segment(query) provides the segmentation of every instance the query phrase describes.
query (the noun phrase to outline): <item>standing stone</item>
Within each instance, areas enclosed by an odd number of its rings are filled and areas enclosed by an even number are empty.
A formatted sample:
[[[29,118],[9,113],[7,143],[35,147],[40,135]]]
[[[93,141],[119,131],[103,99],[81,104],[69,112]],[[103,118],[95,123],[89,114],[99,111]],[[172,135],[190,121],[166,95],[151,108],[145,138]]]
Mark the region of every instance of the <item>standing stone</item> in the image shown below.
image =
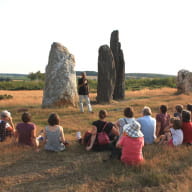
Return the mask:
[[[48,64],[46,68],[46,74],[44,91],[43,96],[42,107],[53,107],[70,106],[68,105],[76,106],[78,99],[77,89],[76,84],[76,74],[74,70],[75,64],[75,60],[73,55],[69,53],[69,51],[65,47],[58,43],[53,43],[50,51]]]
[[[115,70],[115,65],[113,55],[111,50],[108,45],[104,45],[99,48],[98,65],[98,78],[97,97],[97,102],[102,104],[111,102],[113,98],[113,95],[115,80],[116,75]]]
[[[121,49],[121,45],[119,41],[119,34],[118,30],[112,32],[110,42],[110,47],[112,51],[114,57],[116,73],[116,79],[114,92],[113,97],[113,99],[117,100],[121,100],[124,99],[125,95],[125,65],[123,51]]]
[[[190,72],[187,70],[181,70],[178,72],[177,81],[177,87],[178,93],[188,93],[192,91],[192,72]]]

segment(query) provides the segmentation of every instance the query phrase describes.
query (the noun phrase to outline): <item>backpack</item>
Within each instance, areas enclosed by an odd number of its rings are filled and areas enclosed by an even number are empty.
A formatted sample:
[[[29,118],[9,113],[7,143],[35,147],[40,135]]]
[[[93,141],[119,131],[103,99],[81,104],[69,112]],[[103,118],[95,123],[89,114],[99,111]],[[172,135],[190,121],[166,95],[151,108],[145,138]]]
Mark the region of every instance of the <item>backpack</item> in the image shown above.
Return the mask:
[[[101,132],[97,133],[97,138],[99,146],[100,145],[105,145],[110,143],[110,140],[108,135],[104,130],[108,123],[106,122],[104,126],[105,127],[103,127]]]

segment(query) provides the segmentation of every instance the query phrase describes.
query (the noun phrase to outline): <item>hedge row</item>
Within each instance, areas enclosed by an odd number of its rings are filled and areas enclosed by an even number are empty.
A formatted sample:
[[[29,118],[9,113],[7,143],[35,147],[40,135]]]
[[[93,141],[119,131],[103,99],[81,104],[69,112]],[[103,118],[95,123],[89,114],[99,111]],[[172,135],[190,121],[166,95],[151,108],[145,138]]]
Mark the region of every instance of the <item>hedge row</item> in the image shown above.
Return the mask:
[[[151,79],[147,78],[143,79],[129,79],[125,81],[125,89],[128,90],[139,90],[145,88],[156,89],[154,88],[168,87],[175,88],[176,86],[176,81],[174,77],[170,77],[166,78],[157,78]],[[0,82],[0,90],[39,90],[43,89],[44,85],[44,81],[11,81],[9,82]],[[97,81],[95,80],[89,80],[89,83],[91,92],[96,92],[97,88]]]

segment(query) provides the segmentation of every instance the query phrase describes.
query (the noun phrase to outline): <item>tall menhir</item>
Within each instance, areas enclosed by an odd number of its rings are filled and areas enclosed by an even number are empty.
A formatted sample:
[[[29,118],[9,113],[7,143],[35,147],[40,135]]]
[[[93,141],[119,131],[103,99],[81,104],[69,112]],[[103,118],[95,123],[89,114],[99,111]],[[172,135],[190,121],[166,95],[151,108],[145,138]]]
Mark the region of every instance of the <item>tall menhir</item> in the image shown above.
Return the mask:
[[[46,69],[46,74],[45,85],[43,95],[42,107],[46,108],[53,107],[72,106],[76,106],[77,104],[78,98],[76,82],[76,74],[74,69],[75,65],[75,61],[74,57],[65,47],[58,43],[53,43],[50,50],[48,66],[47,64]]]
[[[108,45],[104,45],[99,48],[98,65],[98,76],[97,95],[97,102],[101,104],[107,104],[112,102],[115,82],[115,75],[116,77],[115,68],[115,64],[112,52]]]
[[[110,42],[110,47],[112,51],[115,63],[116,75],[116,79],[114,91],[113,95],[113,99],[116,100],[120,100],[124,99],[125,95],[125,65],[123,51],[121,49],[121,45],[119,41],[119,34],[118,30],[112,32]]]

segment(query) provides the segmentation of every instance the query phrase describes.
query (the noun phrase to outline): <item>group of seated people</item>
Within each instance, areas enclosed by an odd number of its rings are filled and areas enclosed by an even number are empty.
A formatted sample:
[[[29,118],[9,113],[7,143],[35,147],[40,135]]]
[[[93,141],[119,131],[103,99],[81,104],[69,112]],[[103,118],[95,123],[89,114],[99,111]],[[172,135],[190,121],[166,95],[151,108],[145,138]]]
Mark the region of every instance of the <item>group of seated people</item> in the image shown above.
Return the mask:
[[[152,113],[150,107],[145,106],[142,111],[142,116],[138,118],[134,118],[134,112],[132,107],[128,107],[124,109],[124,117],[119,119],[115,123],[107,122],[106,119],[107,115],[107,111],[103,110],[99,111],[99,120],[93,122],[93,127],[90,133],[86,132],[86,133],[82,141],[86,146],[86,151],[93,150],[104,150],[108,149],[111,150],[110,158],[116,157],[120,158],[122,162],[131,165],[142,163],[144,160],[142,153],[143,146],[155,143],[170,146],[178,146],[182,144],[192,145],[192,126],[191,117],[192,105],[188,104],[186,109],[181,105],[177,105],[175,108],[176,112],[174,113],[172,118],[168,113],[166,105],[161,105],[159,113],[156,115],[156,119],[152,117]],[[109,137],[110,141],[104,145],[100,145],[99,141],[100,135],[104,130]]]
[[[22,121],[22,122],[17,124],[15,128],[12,120],[11,113],[6,110],[1,112],[0,129],[0,142],[2,142],[7,138],[5,137],[13,136],[14,140],[14,143],[16,143],[20,145],[26,145],[34,147],[36,151],[39,151],[39,144],[40,142],[44,143],[44,146],[45,150],[58,152],[64,150],[67,143],[65,140],[64,134],[62,126],[60,126],[60,119],[57,113],[51,113],[49,116],[48,120],[48,124],[45,128],[45,129],[40,131],[37,137],[36,133],[36,129],[37,129],[35,124],[31,122],[31,114],[27,112],[24,112],[21,117]]]
[[[95,151],[110,150],[111,152],[110,158],[118,158],[126,164],[130,165],[141,164],[144,160],[142,150],[143,146],[154,143],[162,144],[170,146],[178,146],[182,144],[192,145],[192,126],[191,117],[192,105],[188,104],[186,111],[181,104],[175,107],[176,111],[172,117],[168,114],[166,105],[160,105],[160,112],[153,119],[150,107],[145,106],[142,111],[142,116],[138,118],[134,118],[134,111],[132,107],[128,107],[124,109],[124,117],[119,119],[114,123],[106,121],[107,115],[107,110],[99,110],[99,120],[92,122],[92,131],[87,131],[82,138],[78,138],[80,143],[85,145],[85,149],[88,151],[92,150]],[[63,151],[68,143],[65,140],[63,128],[60,124],[60,119],[57,113],[51,113],[48,118],[48,125],[36,135],[36,125],[31,122],[31,114],[25,111],[21,116],[22,122],[14,126],[10,112],[5,110],[1,112],[0,119],[0,142],[2,142],[8,137],[13,136],[14,142],[23,145],[33,146],[37,152],[39,149],[39,144],[40,142],[44,143],[45,150],[58,152]]]

